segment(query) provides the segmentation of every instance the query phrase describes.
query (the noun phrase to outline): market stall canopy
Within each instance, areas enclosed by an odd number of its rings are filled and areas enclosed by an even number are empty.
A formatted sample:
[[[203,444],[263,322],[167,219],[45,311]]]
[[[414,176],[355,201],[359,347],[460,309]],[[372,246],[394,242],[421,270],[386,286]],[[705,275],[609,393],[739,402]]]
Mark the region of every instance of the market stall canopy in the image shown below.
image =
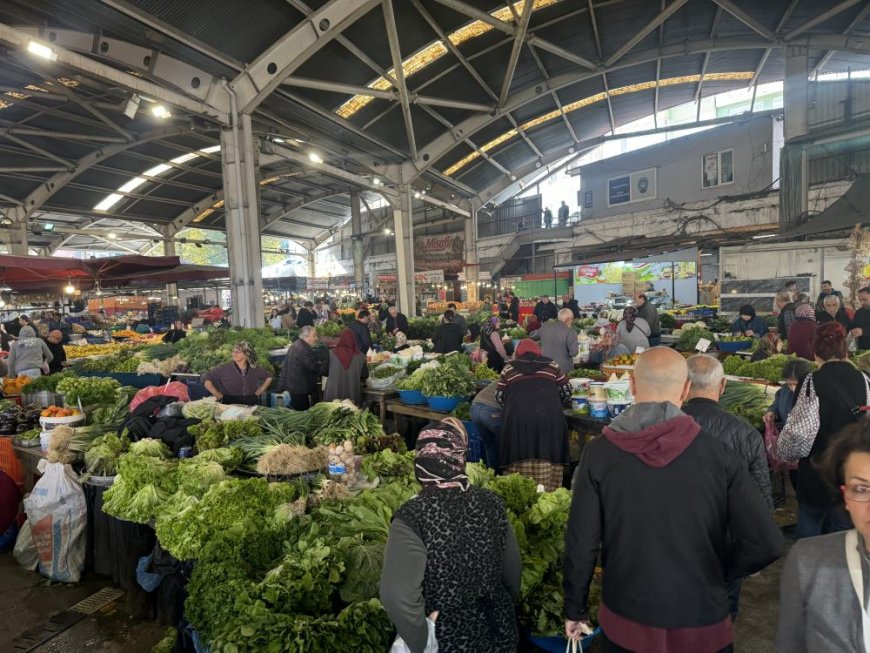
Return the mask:
[[[857,224],[870,223],[870,174],[863,174],[858,176],[851,187],[837,200],[820,213],[809,218],[807,222],[792,230],[782,232],[779,236],[785,238],[851,229]]]
[[[60,258],[47,258],[4,255],[0,257],[0,285],[21,292],[42,291],[56,289],[70,283],[82,290],[94,288],[99,283],[103,288],[150,285],[173,282],[198,281],[227,278],[228,268],[208,266],[182,265],[178,256],[159,257],[125,256],[83,260]]]

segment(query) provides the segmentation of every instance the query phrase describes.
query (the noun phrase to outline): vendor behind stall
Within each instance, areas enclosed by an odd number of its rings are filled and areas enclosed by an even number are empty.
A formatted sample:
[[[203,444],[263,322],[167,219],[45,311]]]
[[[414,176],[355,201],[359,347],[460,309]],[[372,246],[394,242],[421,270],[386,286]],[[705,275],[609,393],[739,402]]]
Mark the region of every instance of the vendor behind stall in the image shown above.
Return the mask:
[[[53,357],[49,364],[49,374],[55,374],[63,370],[63,364],[67,359],[63,344],[63,333],[59,330],[52,330],[46,339],[47,346]]]
[[[748,304],[740,307],[740,313],[732,326],[732,335],[759,338],[765,334],[768,330],[763,319],[757,316],[753,306]]]
[[[184,329],[184,323],[180,320],[176,320],[173,325],[173,327],[166,332],[162,338],[162,342],[165,343],[173,344],[186,337],[186,333]]]
[[[43,372],[53,360],[53,356],[45,341],[37,337],[34,328],[30,326],[25,326],[20,329],[18,340],[11,345],[8,361],[8,376],[13,377],[24,375],[33,379],[42,376]]]
[[[221,402],[227,404],[257,405],[259,398],[269,387],[274,379],[271,372],[253,364],[256,359],[255,353],[251,345],[244,341],[240,341],[234,347],[232,353],[232,362],[216,367],[203,375],[202,379],[206,389]]]

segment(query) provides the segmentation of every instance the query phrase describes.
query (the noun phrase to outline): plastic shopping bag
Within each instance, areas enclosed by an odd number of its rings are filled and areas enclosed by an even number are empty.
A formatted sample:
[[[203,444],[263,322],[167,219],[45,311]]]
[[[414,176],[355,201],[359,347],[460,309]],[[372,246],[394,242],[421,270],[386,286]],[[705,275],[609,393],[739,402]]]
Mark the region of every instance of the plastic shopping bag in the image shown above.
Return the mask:
[[[129,406],[131,412],[135,410],[139,405],[148,399],[155,396],[171,396],[182,402],[186,402],[190,400],[187,386],[182,383],[173,381],[163,385],[146,387],[136,393]]]
[[[772,423],[765,423],[764,442],[768,460],[773,472],[792,470],[798,469],[798,461],[788,462],[782,461],[777,454],[777,446],[780,432],[777,426]]]
[[[85,496],[78,479],[70,466],[59,463],[49,463],[30,495],[23,501],[39,559],[39,572],[52,580],[70,583],[78,582],[84,567],[86,548],[87,510]]]
[[[39,558],[33,541],[31,527],[29,522],[25,522],[18,535],[13,552],[14,558],[21,566],[29,571],[36,571],[39,563]]]
[[[426,648],[424,649],[424,653],[438,653],[438,644],[436,640],[435,629],[435,622],[427,617],[428,637]],[[411,653],[410,649],[401,637],[398,635],[392,646],[389,653]]]

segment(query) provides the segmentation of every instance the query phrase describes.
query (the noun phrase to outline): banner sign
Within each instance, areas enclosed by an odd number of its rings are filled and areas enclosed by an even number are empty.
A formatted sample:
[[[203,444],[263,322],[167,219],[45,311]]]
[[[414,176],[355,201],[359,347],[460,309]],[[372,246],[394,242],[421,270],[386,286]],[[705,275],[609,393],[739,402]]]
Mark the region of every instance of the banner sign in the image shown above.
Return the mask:
[[[432,271],[439,270],[443,272],[461,272],[464,267],[464,233],[458,233],[416,237],[414,244],[414,259],[416,271]]]
[[[651,282],[671,279],[673,271],[674,280],[697,278],[697,266],[695,262],[670,262],[636,263],[619,261],[604,264],[588,265],[582,265],[575,268],[574,285],[615,284],[621,284],[625,273],[634,274],[636,282]]]
[[[430,270],[432,271],[419,272],[415,272],[414,277],[415,283],[442,283],[445,279],[443,270]],[[377,274],[377,283],[382,284],[393,284],[397,283],[397,274]]]

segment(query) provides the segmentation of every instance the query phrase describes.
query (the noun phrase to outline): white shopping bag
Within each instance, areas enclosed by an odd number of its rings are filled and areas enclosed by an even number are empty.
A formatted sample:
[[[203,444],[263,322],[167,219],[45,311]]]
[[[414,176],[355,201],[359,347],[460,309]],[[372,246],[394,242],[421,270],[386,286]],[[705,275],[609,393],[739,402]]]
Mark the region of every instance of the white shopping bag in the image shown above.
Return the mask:
[[[87,509],[85,497],[77,476],[69,465],[58,463],[49,463],[30,495],[23,501],[39,560],[39,572],[52,580],[70,583],[79,582],[84,566],[86,549]]]
[[[435,629],[435,621],[427,618],[428,634],[428,638],[426,647],[423,653],[438,653],[438,644],[436,640]],[[392,646],[389,653],[411,653],[410,649],[401,637],[398,635]]]

